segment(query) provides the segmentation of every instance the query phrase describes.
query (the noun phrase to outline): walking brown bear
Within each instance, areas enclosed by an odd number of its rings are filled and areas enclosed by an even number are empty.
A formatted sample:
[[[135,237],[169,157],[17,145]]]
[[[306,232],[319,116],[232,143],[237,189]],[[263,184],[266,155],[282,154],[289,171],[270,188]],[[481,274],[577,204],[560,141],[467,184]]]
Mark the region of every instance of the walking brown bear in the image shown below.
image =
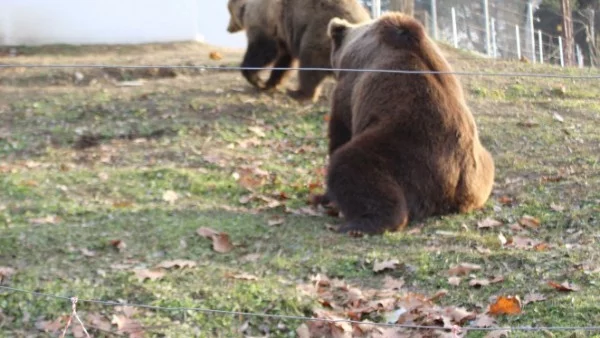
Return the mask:
[[[332,17],[339,17],[353,23],[363,22],[370,19],[370,15],[357,0],[228,0],[230,16],[228,31],[232,33],[245,30],[247,35],[248,45],[241,66],[257,68],[271,65],[275,68],[289,68],[297,60],[300,68],[331,68],[330,62],[331,44],[327,34],[327,26]],[[297,90],[287,90],[290,96],[299,101],[309,100],[316,101],[320,95],[322,81],[331,74],[331,71],[300,70],[298,74],[299,86]],[[259,78],[259,70],[242,70],[243,76],[254,86],[262,90],[272,90],[284,82],[289,72],[285,70],[272,70],[270,76],[266,82]]]
[[[332,202],[344,214],[345,224],[340,228],[341,232],[376,234],[400,229],[410,222],[431,216],[470,211],[482,207],[491,194],[495,169],[492,156],[481,144],[473,117],[465,101],[460,83],[453,74],[407,74],[372,72],[341,72],[336,73],[337,84],[333,94],[331,118],[329,123],[330,159],[326,182],[326,194],[315,199],[319,203]],[[418,71],[451,72],[451,67],[435,44],[426,34],[423,26],[413,18],[399,13],[387,13],[378,19],[360,24],[353,24],[339,18],[333,18],[327,28],[332,44],[331,62],[334,68],[349,69],[381,69]]]

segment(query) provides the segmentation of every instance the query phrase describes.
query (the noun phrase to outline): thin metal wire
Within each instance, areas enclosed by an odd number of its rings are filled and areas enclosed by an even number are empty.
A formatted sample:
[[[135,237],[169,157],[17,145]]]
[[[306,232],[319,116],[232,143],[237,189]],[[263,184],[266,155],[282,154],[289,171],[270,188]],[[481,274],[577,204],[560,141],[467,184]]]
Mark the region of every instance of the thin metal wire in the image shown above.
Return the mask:
[[[586,75],[575,75],[557,74],[506,72],[508,73],[489,73],[465,71],[436,71],[381,69],[358,69],[336,68],[329,68],[309,67],[305,68],[295,67],[252,67],[230,66],[189,65],[124,65],[80,64],[0,64],[0,68],[84,68],[94,68],[98,69],[109,68],[136,69],[159,69],[163,68],[178,69],[189,69],[212,70],[230,71],[253,70],[281,70],[343,72],[361,72],[403,74],[450,74],[464,76],[484,76],[517,77],[550,78],[575,79],[600,79],[600,74]]]
[[[173,307],[165,307],[142,304],[121,303],[112,301],[92,300],[82,299],[78,298],[78,302],[91,303],[112,306],[126,306],[156,310],[173,311],[177,310],[194,311],[215,314],[247,316],[280,319],[315,321],[334,323],[369,324],[375,326],[412,329],[430,329],[439,330],[444,328],[438,326],[411,325],[403,324],[365,322],[346,319],[330,319],[300,316],[257,313],[236,311],[220,310],[201,308]],[[461,329],[469,331],[497,331],[501,330],[520,331],[600,331],[600,326],[587,326],[583,327],[571,326],[543,327],[528,327],[523,326],[519,327],[461,327]],[[55,295],[21,289],[0,285],[0,289],[15,292],[30,294],[35,296],[65,300],[72,302],[73,297]]]

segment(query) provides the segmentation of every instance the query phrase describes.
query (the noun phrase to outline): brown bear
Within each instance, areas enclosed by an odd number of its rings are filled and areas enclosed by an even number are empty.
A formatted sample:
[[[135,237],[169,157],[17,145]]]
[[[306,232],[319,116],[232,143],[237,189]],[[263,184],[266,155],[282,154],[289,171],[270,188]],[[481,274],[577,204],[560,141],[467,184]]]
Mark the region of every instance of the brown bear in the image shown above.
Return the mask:
[[[338,18],[332,19],[327,29],[332,45],[332,64],[334,68],[423,71],[431,73],[336,72],[337,81],[332,100],[332,111],[329,124],[330,160],[326,181],[326,193],[315,200],[321,203],[333,203],[342,213],[345,219],[341,232],[376,234],[400,229],[410,223],[430,216],[469,211],[483,207],[491,193],[495,170],[493,158],[480,142],[475,121],[465,102],[462,89],[450,66],[436,45],[427,35],[422,25],[412,17],[399,13],[386,13],[378,19],[357,25]]]
[[[333,17],[343,18],[352,24],[370,20],[369,12],[356,0],[229,0],[228,5],[230,16],[228,31],[232,33],[246,30],[248,45],[242,63],[242,67],[258,68],[273,65],[274,68],[290,68],[296,60],[299,68],[330,68],[331,43],[327,35],[327,25]],[[324,79],[331,74],[331,71],[299,70],[299,86],[297,90],[287,90],[290,96],[299,101],[309,100],[316,101],[320,95],[321,85]],[[243,76],[254,86],[263,90],[271,90],[283,83],[290,71],[276,69],[272,71],[266,83],[258,76],[260,69],[242,70]]]

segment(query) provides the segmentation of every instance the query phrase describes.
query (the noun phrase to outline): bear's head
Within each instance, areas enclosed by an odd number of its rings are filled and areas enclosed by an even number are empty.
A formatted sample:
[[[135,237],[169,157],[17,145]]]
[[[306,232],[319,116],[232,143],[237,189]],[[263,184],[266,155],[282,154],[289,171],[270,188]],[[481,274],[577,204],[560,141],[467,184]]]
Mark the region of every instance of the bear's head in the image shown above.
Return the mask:
[[[230,15],[230,19],[228,24],[227,31],[230,33],[235,33],[241,31],[245,29],[244,24],[244,17],[246,5],[246,0],[228,0],[228,10]]]
[[[352,24],[345,20],[338,18],[331,19],[328,25],[327,34],[331,41],[331,63],[333,68],[359,68],[365,65],[370,59],[378,56],[384,51],[397,51],[404,50],[416,51],[421,50],[421,44],[430,42],[421,23],[409,15],[397,12],[383,14],[380,18],[356,24]]]

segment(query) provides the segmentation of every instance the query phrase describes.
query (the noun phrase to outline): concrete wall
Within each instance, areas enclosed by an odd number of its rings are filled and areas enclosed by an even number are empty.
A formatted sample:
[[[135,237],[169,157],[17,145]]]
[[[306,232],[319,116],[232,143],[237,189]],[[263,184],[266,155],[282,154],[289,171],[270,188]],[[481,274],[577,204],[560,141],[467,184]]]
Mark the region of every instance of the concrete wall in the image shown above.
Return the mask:
[[[234,47],[245,47],[245,37],[243,33],[233,35],[226,32],[228,14],[225,0],[48,0],[0,0],[0,45],[34,45],[60,43],[73,44],[93,44],[138,43],[195,40],[203,40],[212,44]]]

